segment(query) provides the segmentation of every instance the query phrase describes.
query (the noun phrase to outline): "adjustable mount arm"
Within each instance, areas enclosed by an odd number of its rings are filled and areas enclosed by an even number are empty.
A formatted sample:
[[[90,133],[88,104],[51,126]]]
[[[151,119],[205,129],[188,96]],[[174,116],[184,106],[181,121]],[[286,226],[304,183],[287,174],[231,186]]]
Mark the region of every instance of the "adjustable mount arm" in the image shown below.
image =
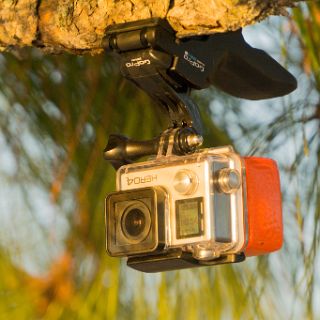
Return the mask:
[[[120,56],[121,70],[122,74],[151,96],[168,114],[174,127],[188,126],[193,127],[200,133],[202,132],[201,123],[198,107],[194,103],[188,96],[190,88],[201,88],[203,77],[202,73],[204,68],[201,64],[201,71],[191,65],[188,60],[178,58],[189,54],[185,50],[190,46],[182,46],[177,43],[174,32],[168,23],[164,20],[156,19],[135,22],[118,25],[108,30],[105,40],[106,48],[116,53]]]
[[[203,132],[198,108],[188,95],[191,89],[203,89],[213,85],[231,95],[242,98],[255,100],[272,98],[288,94],[297,87],[296,79],[276,61],[263,51],[253,48],[246,43],[240,31],[183,39],[176,38],[174,31],[166,20],[158,19],[150,19],[116,25],[108,29],[104,41],[104,45],[107,51],[111,51],[120,57],[121,71],[124,76],[150,95],[153,100],[168,113],[173,128],[191,127],[199,134]],[[137,156],[137,149],[130,146],[130,140],[126,140],[126,152],[118,152],[116,161],[120,161],[120,154],[125,155],[124,162]],[[107,145],[104,156],[112,162],[112,153]],[[146,147],[140,148],[139,155],[149,154],[150,150]],[[135,150],[132,154],[127,150]],[[137,143],[133,141],[132,146]]]

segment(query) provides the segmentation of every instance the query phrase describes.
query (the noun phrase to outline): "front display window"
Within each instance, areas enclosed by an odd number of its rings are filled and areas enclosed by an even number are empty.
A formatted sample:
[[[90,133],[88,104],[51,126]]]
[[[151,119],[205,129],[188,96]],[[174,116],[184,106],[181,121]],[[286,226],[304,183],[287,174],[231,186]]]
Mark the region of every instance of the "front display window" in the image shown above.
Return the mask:
[[[203,217],[203,197],[199,198],[196,198],[180,200],[176,200],[176,229],[177,239],[193,237],[199,236],[203,234],[203,221],[202,223]]]

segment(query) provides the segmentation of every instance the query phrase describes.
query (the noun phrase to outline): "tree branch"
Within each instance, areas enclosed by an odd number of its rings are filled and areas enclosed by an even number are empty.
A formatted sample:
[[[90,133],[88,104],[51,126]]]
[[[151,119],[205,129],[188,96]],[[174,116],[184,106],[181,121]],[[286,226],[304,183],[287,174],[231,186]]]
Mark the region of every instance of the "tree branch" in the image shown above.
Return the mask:
[[[73,0],[5,0],[0,3],[0,49],[7,50],[13,47],[36,46],[50,52],[68,51],[74,53],[89,52],[93,54],[101,52],[101,43],[107,26],[120,23],[155,17],[167,18],[180,37],[234,30],[262,20],[271,15],[279,15],[284,14],[285,8],[294,6],[299,0],[191,0]]]

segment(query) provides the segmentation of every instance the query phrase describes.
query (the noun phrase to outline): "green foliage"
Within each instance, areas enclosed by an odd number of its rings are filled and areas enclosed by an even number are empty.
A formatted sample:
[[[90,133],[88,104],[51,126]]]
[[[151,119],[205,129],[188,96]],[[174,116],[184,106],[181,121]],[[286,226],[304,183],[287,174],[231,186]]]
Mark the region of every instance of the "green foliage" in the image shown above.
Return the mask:
[[[1,277],[0,286],[0,295],[1,299],[0,308],[0,314],[1,318],[6,319],[30,319],[34,314],[34,307],[32,303],[32,293],[27,288],[21,287],[26,281],[26,274],[13,266],[9,256],[5,253],[1,251],[0,256],[1,261],[0,266]]]

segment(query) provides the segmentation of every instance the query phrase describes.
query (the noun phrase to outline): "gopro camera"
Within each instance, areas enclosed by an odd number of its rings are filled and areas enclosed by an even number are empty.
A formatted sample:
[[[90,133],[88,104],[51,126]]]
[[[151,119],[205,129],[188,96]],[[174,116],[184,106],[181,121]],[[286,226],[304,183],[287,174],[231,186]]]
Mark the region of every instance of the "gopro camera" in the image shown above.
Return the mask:
[[[134,269],[146,272],[155,272],[244,261],[246,256],[265,254],[280,249],[283,239],[280,182],[276,163],[272,159],[250,157],[242,158],[229,147],[203,149],[193,154],[181,156],[174,155],[160,156],[153,160],[121,166],[117,172],[117,191],[108,195],[105,202],[106,236],[106,249],[111,257],[128,257],[127,264]]]
[[[119,57],[122,74],[150,96],[170,118],[172,124],[159,137],[145,141],[137,141],[118,135],[111,135],[103,156],[117,171],[117,191],[108,195],[105,202],[106,236],[106,249],[112,257],[127,257],[128,266],[141,271],[152,272],[239,262],[250,256],[265,254],[280,249],[283,239],[280,181],[276,163],[272,159],[239,156],[230,146],[197,150],[202,143],[202,123],[198,108],[189,95],[191,89],[203,89],[213,85],[234,96],[256,100],[285,95],[296,89],[297,82],[293,76],[263,51],[253,48],[246,43],[240,31],[177,40],[175,32],[167,21],[162,19],[150,19],[111,26],[107,31],[103,44],[106,49]],[[154,154],[158,156],[153,160],[131,164],[137,159]]]

